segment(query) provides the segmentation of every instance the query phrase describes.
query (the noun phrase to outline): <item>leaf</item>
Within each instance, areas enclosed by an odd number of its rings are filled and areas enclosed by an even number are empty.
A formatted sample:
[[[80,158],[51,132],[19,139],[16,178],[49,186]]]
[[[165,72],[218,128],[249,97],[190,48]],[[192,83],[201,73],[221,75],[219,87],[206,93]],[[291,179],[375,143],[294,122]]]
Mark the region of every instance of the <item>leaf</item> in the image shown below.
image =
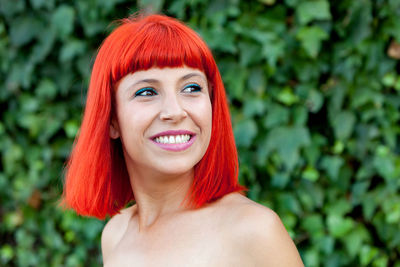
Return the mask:
[[[299,105],[297,106],[295,106],[292,110],[293,124],[296,126],[305,126],[307,122],[308,116],[308,112],[305,106]]]
[[[296,12],[296,16],[297,14],[300,24],[304,25],[314,20],[329,20],[331,19],[331,15],[330,11],[329,2],[325,0],[318,0],[314,1],[304,1],[300,3],[297,7]]]
[[[19,17],[14,20],[10,27],[10,40],[12,44],[18,47],[24,45],[28,43],[38,34],[38,30],[42,29],[41,28],[40,22],[35,18],[30,16],[26,16],[22,17]]]
[[[288,173],[281,173],[279,172],[272,176],[272,180],[271,182],[272,186],[276,187],[277,188],[284,188],[286,186],[290,179],[290,177]]]
[[[26,6],[26,2],[24,1],[11,1],[4,0],[0,1],[0,14],[4,16],[5,17],[7,17],[11,18],[17,14],[20,13],[25,10]]]
[[[240,55],[239,61],[241,66],[245,67],[251,64],[257,63],[260,59],[260,52],[261,48],[258,44],[241,42],[238,45],[240,52],[239,57]],[[225,38],[220,42],[226,43],[226,39]]]
[[[51,2],[47,0],[30,0],[30,2],[33,8],[35,9],[39,9],[44,6],[45,6],[46,2]]]
[[[286,193],[282,193],[278,195],[279,210],[280,209],[284,211],[289,211],[295,214],[299,214],[301,211],[301,209],[298,201],[293,195]]]
[[[250,118],[256,115],[260,115],[263,114],[266,108],[263,99],[257,98],[249,98],[249,99],[245,101],[244,106],[243,112],[246,117]]]
[[[78,132],[79,128],[78,122],[74,120],[70,120],[66,122],[65,121],[64,127],[64,131],[65,131],[68,138],[74,138]]]
[[[40,34],[39,39],[39,40],[35,45],[31,54],[30,60],[34,63],[38,63],[44,60],[51,51],[52,48],[54,44],[55,39],[55,35],[54,31],[50,29]]]
[[[349,45],[355,45],[361,42],[367,38],[372,35],[373,29],[372,30],[373,19],[372,15],[373,9],[371,1],[366,1],[357,1],[352,3],[349,7],[350,22],[348,22],[347,29],[348,30],[346,38]]]
[[[39,84],[36,89],[37,96],[41,98],[48,99],[52,99],[56,96],[57,92],[57,89],[55,84],[52,80],[48,79],[44,78],[46,79],[41,80]]]
[[[309,145],[310,139],[308,129],[299,126],[295,127],[288,126],[290,127],[278,127],[271,130],[267,136],[265,148],[268,151],[277,150],[281,158],[284,159],[284,165],[290,170],[294,167],[297,162],[299,158],[299,149],[304,146]]]
[[[328,35],[324,30],[317,26],[307,26],[300,28],[300,29],[296,35],[297,39],[300,41],[302,46],[307,53],[311,58],[316,58],[320,50],[322,41],[328,39]]]
[[[314,182],[318,180],[319,176],[319,172],[314,168],[310,166],[306,166],[308,167],[303,171],[302,176],[303,178],[312,182]]]
[[[348,234],[344,236],[343,240],[346,247],[346,249],[352,258],[353,258],[359,253],[364,242],[365,242],[369,239],[369,235],[367,231],[362,227],[357,225],[356,229],[355,229]]]
[[[320,110],[323,105],[324,101],[323,95],[318,91],[314,89],[311,89],[309,93],[307,98],[307,102],[306,103],[308,108],[312,113],[316,113]]]
[[[267,106],[267,111],[266,116],[263,122],[264,126],[267,128],[271,128],[275,126],[281,125],[285,125],[289,120],[289,110],[286,108],[278,104],[273,103]]]
[[[389,156],[379,156],[379,155],[374,158],[373,163],[374,166],[380,175],[386,179],[392,179],[396,177],[395,174],[395,165],[391,157]]]
[[[387,87],[391,87],[395,85],[396,79],[396,74],[392,72],[385,74],[382,79],[382,83]]]
[[[356,122],[356,118],[353,112],[349,111],[342,111],[337,114],[334,115],[331,124],[332,122],[332,127],[333,127],[336,138],[340,140],[344,140],[348,139],[351,135],[353,131],[355,122]]]
[[[0,249],[0,258],[2,262],[2,263],[6,263],[10,261],[14,256],[14,252],[13,247],[12,247],[8,244],[4,244]]]
[[[249,119],[247,120],[243,120],[238,123],[234,126],[234,134],[236,142],[237,145],[240,146],[249,147],[251,144],[254,138],[257,134],[257,126],[256,124],[253,120]]]
[[[61,63],[64,63],[71,60],[75,57],[81,55],[85,52],[86,48],[85,44],[84,42],[79,40],[73,39],[74,40],[69,40],[65,43],[61,49],[60,55],[59,59]]]
[[[323,233],[324,229],[324,225],[323,220],[321,215],[317,214],[313,214],[308,216],[301,222],[301,223],[304,228],[310,233]]]
[[[236,99],[241,99],[243,98],[243,94],[245,87],[245,79],[247,78],[247,74],[244,68],[241,67],[237,64],[234,65],[228,68],[226,73],[224,76],[224,80],[226,83],[226,89],[231,97],[238,98]]]
[[[290,87],[286,87],[282,89],[277,96],[277,99],[282,103],[288,106],[290,106],[299,101],[299,98],[293,93],[291,88]]]
[[[53,28],[56,32],[59,37],[63,39],[71,33],[74,27],[75,12],[73,8],[69,6],[64,4],[65,5],[60,5],[54,12],[52,17],[51,24]]]
[[[360,259],[362,266],[366,266],[378,255],[379,251],[377,248],[369,246],[370,245],[363,245],[360,251]]]
[[[345,218],[341,216],[335,215],[328,215],[327,220],[327,225],[329,230],[332,235],[333,236],[339,238],[343,237],[349,233],[354,227],[354,222],[353,220],[349,218]]]
[[[335,156],[324,156],[321,163],[321,167],[327,172],[329,176],[333,181],[337,181],[339,172],[341,167],[344,163],[344,161],[341,157]]]
[[[266,79],[265,74],[261,68],[256,68],[250,72],[248,80],[248,84],[250,88],[251,89],[259,95],[266,91]]]
[[[304,262],[305,266],[314,267],[320,266],[320,254],[318,250],[314,248],[312,248],[310,249],[305,251],[304,256]]]
[[[284,56],[285,50],[285,43],[280,37],[275,34],[271,34],[269,37],[262,41],[262,50],[261,52],[264,58],[266,58],[268,63],[271,67],[275,67],[278,60]]]
[[[347,201],[343,199],[341,199],[336,201],[327,207],[327,213],[331,215],[338,216],[343,216],[347,213],[351,211],[352,207],[350,203]]]

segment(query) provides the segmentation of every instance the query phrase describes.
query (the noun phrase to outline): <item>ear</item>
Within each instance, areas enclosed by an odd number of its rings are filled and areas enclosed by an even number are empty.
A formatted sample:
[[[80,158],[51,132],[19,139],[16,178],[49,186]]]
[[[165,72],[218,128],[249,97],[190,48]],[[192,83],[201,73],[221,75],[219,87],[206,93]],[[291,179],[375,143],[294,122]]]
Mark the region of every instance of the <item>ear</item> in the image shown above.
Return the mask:
[[[110,126],[109,132],[110,138],[115,139],[119,138],[120,136],[120,134],[117,120],[113,118],[111,121]]]

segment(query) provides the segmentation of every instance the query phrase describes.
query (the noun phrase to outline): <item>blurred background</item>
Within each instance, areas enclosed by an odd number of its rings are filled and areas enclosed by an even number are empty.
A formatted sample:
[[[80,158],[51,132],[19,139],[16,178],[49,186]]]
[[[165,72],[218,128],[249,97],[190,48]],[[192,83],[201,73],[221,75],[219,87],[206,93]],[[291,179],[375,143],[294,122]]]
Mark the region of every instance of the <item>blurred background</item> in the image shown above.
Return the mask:
[[[63,168],[81,121],[90,72],[97,48],[114,27],[113,22],[140,10],[159,12],[181,19],[200,34],[212,49],[224,80],[229,98],[235,136],[240,156],[240,182],[250,188],[248,197],[275,210],[280,216],[299,249],[306,266],[379,266],[400,267],[400,0],[342,0],[338,1],[318,0],[144,0],[140,1],[114,0],[0,0],[0,99],[1,111],[0,134],[0,266],[101,266],[100,235],[105,221],[77,216],[71,211],[64,212],[56,205],[62,191]]]

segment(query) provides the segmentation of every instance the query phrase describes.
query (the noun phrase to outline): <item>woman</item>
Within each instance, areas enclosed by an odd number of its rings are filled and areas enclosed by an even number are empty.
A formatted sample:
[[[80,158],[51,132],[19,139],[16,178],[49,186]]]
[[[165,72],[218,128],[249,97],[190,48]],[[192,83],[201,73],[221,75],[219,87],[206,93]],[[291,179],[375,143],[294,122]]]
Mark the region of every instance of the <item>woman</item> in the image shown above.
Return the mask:
[[[64,204],[76,210],[78,214],[104,219],[108,215],[113,216],[104,228],[102,235],[102,253],[105,266],[303,266],[296,248],[278,217],[273,211],[246,198],[241,192],[246,189],[237,183],[238,165],[237,154],[222,80],[211,53],[200,37],[192,30],[175,19],[160,15],[152,15],[138,18],[125,19],[120,26],[109,35],[100,48],[93,68],[84,116],[80,132],[68,164],[64,192]],[[121,211],[133,199],[135,204]]]

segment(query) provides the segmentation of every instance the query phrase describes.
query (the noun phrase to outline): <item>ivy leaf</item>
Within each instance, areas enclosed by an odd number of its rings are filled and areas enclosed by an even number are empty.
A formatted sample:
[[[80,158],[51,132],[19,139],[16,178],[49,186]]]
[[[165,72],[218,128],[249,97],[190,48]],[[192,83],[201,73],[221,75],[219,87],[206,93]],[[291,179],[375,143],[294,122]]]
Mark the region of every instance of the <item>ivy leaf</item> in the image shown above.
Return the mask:
[[[59,60],[63,63],[72,59],[76,56],[83,54],[85,51],[86,50],[85,43],[79,40],[74,39],[66,42],[63,46],[61,50]]]
[[[292,89],[288,86],[279,91],[278,95],[276,96],[279,101],[284,104],[288,106],[290,106],[299,101],[299,99],[297,95],[293,93]]]
[[[319,177],[319,172],[314,168],[310,166],[309,166],[303,171],[302,176],[303,178],[312,182],[316,182]]]
[[[302,46],[309,56],[313,58],[316,58],[320,50],[322,41],[328,39],[328,35],[324,30],[317,26],[308,26],[304,27],[301,27],[296,36],[299,41],[300,41]]]
[[[256,136],[257,132],[257,126],[256,124],[253,120],[249,119],[247,120],[243,120],[234,125],[234,134],[236,142],[237,145],[240,146],[249,147],[252,142],[253,138]]]
[[[52,17],[52,21],[51,21],[53,29],[55,30],[59,37],[63,39],[71,33],[74,27],[73,22],[74,24],[75,13],[74,9],[71,7],[67,5],[60,5],[55,11]]]
[[[14,20],[10,27],[10,40],[13,45],[17,46],[21,46],[26,44],[32,40],[38,33],[38,30],[42,29],[40,23],[36,18],[28,16],[23,16],[25,17],[19,17]]]
[[[340,140],[345,140],[349,138],[353,131],[356,120],[356,118],[353,112],[347,111],[342,111],[332,117],[332,127],[333,127],[336,138]]]
[[[265,149],[268,151],[277,150],[281,158],[284,159],[284,165],[290,170],[294,167],[299,158],[299,149],[304,146],[309,145],[310,139],[308,129],[300,126],[288,126],[284,127],[278,127],[270,131],[267,137],[266,142]]]
[[[267,105],[267,111],[266,116],[263,122],[263,125],[267,128],[271,128],[278,125],[282,125],[286,124],[289,120],[289,110],[278,104],[274,104]]]
[[[326,171],[331,179],[335,181],[338,179],[338,175],[340,170],[340,167],[343,165],[344,161],[343,159],[337,156],[325,156],[322,160],[321,165]]]
[[[324,99],[322,94],[318,91],[314,89],[311,89],[307,98],[307,106],[311,113],[317,113],[321,108],[324,102]]]
[[[331,15],[330,11],[329,2],[325,0],[319,0],[315,1],[305,1],[300,3],[297,8],[296,13],[298,17],[300,24],[304,25],[311,21],[316,20],[327,20],[331,19]]]
[[[327,225],[330,232],[334,237],[338,237],[338,238],[346,236],[351,230],[354,226],[354,222],[353,220],[349,218],[345,218],[341,216],[333,215],[329,215],[327,218]]]

